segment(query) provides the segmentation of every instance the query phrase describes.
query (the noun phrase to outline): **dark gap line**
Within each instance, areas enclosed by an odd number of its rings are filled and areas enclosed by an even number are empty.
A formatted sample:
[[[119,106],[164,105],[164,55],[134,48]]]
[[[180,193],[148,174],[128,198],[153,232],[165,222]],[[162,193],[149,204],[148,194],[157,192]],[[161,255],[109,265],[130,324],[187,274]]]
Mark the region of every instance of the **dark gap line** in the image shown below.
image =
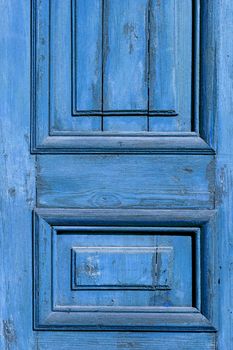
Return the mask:
[[[101,71],[102,69],[101,76],[101,113],[102,111],[101,120],[101,131],[104,131],[104,117],[103,113],[104,105],[104,62],[104,32],[105,28],[104,24],[105,18],[105,12],[104,10],[105,2],[106,1],[102,0],[102,37],[102,51],[101,56],[102,54],[101,61],[101,66],[102,64]]]
[[[49,16],[49,20],[48,37],[48,48],[49,52],[48,59],[48,133],[50,136],[51,124],[51,1],[49,1],[48,9],[49,11],[48,18]]]
[[[156,116],[171,117],[175,117],[179,114],[174,111],[150,111],[149,114],[147,110],[127,110],[129,111],[116,110],[110,111],[112,110],[105,110],[104,112],[93,110],[83,110],[81,111],[75,111],[74,116],[111,116],[109,117],[118,116],[131,116],[129,115],[138,116]]]
[[[149,133],[150,127],[150,119],[149,115],[150,107],[150,23],[151,5],[151,0],[148,0],[148,4],[147,19],[147,57],[148,55],[147,62],[147,114],[148,112],[147,119],[147,130]]]
[[[71,109],[73,115],[76,112],[77,106],[77,95],[76,76],[77,71],[76,62],[77,55],[76,38],[76,0],[73,0],[71,4],[71,58],[72,62],[71,69],[71,88],[72,94],[71,99]]]
[[[196,82],[197,78],[197,73],[196,69],[197,61],[197,52],[196,54],[197,46],[197,37],[195,36],[199,35],[196,32],[196,15],[197,17],[196,8],[196,1],[193,1],[192,4],[192,53],[191,74],[191,123],[191,131],[196,131],[196,115],[197,109],[196,111],[197,105],[196,107],[197,93],[197,86]],[[193,91],[193,95],[192,97],[192,93]]]

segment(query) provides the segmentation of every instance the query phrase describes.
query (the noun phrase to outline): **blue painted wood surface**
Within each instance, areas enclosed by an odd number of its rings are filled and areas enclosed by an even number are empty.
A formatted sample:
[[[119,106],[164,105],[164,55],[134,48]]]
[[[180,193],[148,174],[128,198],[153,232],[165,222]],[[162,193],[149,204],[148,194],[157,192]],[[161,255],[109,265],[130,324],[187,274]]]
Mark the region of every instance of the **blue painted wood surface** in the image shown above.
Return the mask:
[[[218,35],[219,40],[211,45],[217,52],[215,64],[212,68],[217,86],[213,85],[216,98],[215,104],[210,104],[211,108],[208,112],[215,111],[216,115],[216,137],[218,153],[217,157],[216,190],[216,205],[219,210],[216,230],[218,234],[218,260],[217,264],[218,274],[218,294],[215,299],[219,317],[219,349],[231,349],[233,345],[233,306],[232,302],[233,298],[233,293],[232,289],[233,281],[232,277],[233,275],[233,255],[232,244],[233,240],[232,219],[233,187],[233,141],[232,137],[233,127],[230,116],[233,112],[232,94],[233,84],[233,68],[232,64],[233,54],[233,45],[232,40],[228,39],[233,35],[233,24],[232,20],[233,12],[233,5],[231,1],[226,1],[224,5],[220,7],[218,12],[210,7],[217,25]]]
[[[0,35],[0,69],[1,75],[0,94],[1,98],[0,111],[0,220],[0,279],[0,349],[11,349],[15,350],[34,349],[34,344],[35,337],[32,331],[32,256],[31,252],[32,248],[31,234],[32,220],[31,212],[35,204],[35,157],[30,156],[30,6],[23,1],[2,1],[0,5],[1,16],[0,21],[1,30]]]
[[[30,3],[22,0],[3,0],[0,5],[1,17],[0,51],[1,63],[0,105],[1,211],[0,217],[1,263],[0,348],[17,350],[76,349],[78,343],[79,349],[174,349],[227,350],[232,348],[232,125],[232,40],[232,2],[170,0],[166,2],[153,0],[96,1],[32,1],[32,51],[30,40]],[[80,312],[81,308],[102,307],[101,313],[91,310]],[[32,239],[32,211],[35,207],[35,231]],[[32,104],[32,127],[30,135],[30,97]],[[156,281],[148,271],[159,272]],[[115,306],[119,312],[117,317],[110,313]],[[34,73],[30,92],[30,67]],[[131,309],[137,307],[142,311],[139,315]],[[114,259],[120,262],[111,269]],[[172,252],[167,259],[163,252]],[[31,151],[38,156],[30,155],[30,136]]]
[[[205,316],[207,301],[204,295],[206,283],[210,283],[209,274],[212,270],[211,265],[211,258],[206,240],[211,244],[215,237],[210,237],[205,228],[211,227],[215,212],[210,210],[201,211],[149,210],[103,210],[39,209],[35,212],[34,225],[34,238],[35,268],[34,275],[35,317],[34,321],[35,329],[52,330],[91,330],[178,331],[215,332],[214,328]],[[125,268],[135,278],[134,267],[130,262],[127,250],[133,249],[135,258],[141,261],[140,249],[148,250],[154,248],[165,251],[173,251],[173,256],[170,260],[169,264],[161,265],[160,257],[156,257],[147,273],[154,279],[156,266],[159,266],[156,273],[161,274],[161,266],[165,266],[165,274],[170,282],[170,287],[157,289],[150,284],[141,288],[134,285],[129,287],[117,284],[108,285],[97,283],[96,289],[93,283],[89,288],[85,285],[81,288],[77,288],[77,280],[74,276],[75,270],[82,271],[87,278],[101,279],[100,274],[115,281],[121,265],[122,259],[129,262]],[[113,266],[100,266],[100,256],[94,258],[91,252],[81,264],[73,266],[73,250],[89,250],[126,250],[124,257],[118,257],[119,262],[114,273]],[[204,261],[208,271],[202,268]]]
[[[155,138],[149,146],[142,142],[145,134],[150,133],[150,138],[156,132],[196,132],[194,125],[195,114],[193,106],[197,95],[195,87],[199,79],[199,55],[193,54],[198,46],[199,28],[199,0],[195,0],[195,7],[190,1],[180,1],[169,0],[165,5],[157,0],[101,1],[103,0],[61,2],[57,3],[53,0],[40,2],[33,0],[33,65],[34,114],[33,147],[46,150],[57,147],[81,152],[89,150],[96,152],[101,148],[100,152],[107,152],[106,146],[101,147],[103,141],[101,136],[114,135],[120,137],[111,148],[110,144],[115,141],[113,137],[108,138],[109,148],[129,150],[126,141],[133,149],[142,148],[148,152],[162,147],[154,144]],[[141,147],[131,137],[125,140],[126,135],[141,135]],[[190,147],[188,142],[182,146],[186,149]],[[65,134],[66,138],[65,146],[62,138]],[[173,148],[175,147],[174,140],[170,140]],[[195,136],[198,140],[198,134],[188,136]],[[52,146],[46,143],[52,141]],[[196,69],[195,74],[191,71]]]
[[[182,208],[205,208],[212,209],[214,205],[214,172],[215,166],[213,156],[200,157],[187,155],[160,156],[136,155],[132,156],[128,155],[115,156],[107,155],[103,156],[83,155],[76,156],[72,155],[46,155],[38,158],[37,191],[37,205],[43,207],[110,208]]]

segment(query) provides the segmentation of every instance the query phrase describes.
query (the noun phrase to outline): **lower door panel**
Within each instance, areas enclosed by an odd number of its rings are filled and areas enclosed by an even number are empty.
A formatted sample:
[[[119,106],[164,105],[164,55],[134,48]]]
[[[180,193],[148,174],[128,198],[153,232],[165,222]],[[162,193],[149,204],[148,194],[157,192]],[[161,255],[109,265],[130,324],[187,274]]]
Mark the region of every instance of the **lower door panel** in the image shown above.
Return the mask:
[[[207,253],[205,241],[208,237],[208,227],[212,219],[212,211],[126,210],[99,210],[39,209],[35,211],[34,223],[35,281],[34,315],[34,329],[55,330],[160,331],[215,332],[206,314],[203,299],[205,295],[208,276],[202,268]]]

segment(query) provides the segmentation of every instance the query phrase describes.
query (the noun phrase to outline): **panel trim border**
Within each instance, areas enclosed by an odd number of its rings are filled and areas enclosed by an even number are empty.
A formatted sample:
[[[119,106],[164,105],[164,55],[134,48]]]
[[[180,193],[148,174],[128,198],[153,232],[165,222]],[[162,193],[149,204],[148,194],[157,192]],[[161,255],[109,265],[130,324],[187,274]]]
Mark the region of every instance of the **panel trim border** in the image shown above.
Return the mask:
[[[207,282],[208,276],[204,273],[203,264],[207,254],[203,251],[205,244],[206,226],[211,225],[215,212],[211,210],[113,210],[96,210],[44,209],[35,209],[34,214],[34,238],[33,242],[34,258],[34,330],[107,330],[111,331],[118,330],[127,331],[131,330],[138,331],[170,331],[215,332],[216,330],[212,325],[205,313],[206,303],[201,291],[205,289],[203,295],[207,294],[209,286]],[[39,249],[48,249],[48,258],[51,264],[51,251],[49,245],[55,230],[80,230],[84,232],[119,232],[122,228],[128,232],[167,232],[193,232],[200,242],[200,249],[197,244],[196,249],[202,251],[200,262],[196,261],[197,267],[197,273],[195,278],[197,291],[194,303],[197,307],[170,307],[132,308],[128,311],[126,307],[115,311],[104,308],[95,311],[90,308],[80,308],[68,310],[66,306],[53,306],[53,296],[51,292],[52,280],[52,270],[46,282],[47,294],[42,291],[40,284],[43,279],[43,268],[46,272],[46,261],[43,261],[42,268],[39,262]],[[48,240],[44,246],[38,243],[41,235]],[[198,292],[198,285],[201,286]]]
[[[155,283],[151,285],[143,283],[144,284],[127,284],[123,283],[119,284],[101,284],[103,285],[95,284],[87,284],[83,285],[77,283],[77,279],[76,274],[77,273],[76,260],[77,252],[80,253],[88,252],[111,253],[115,252],[116,253],[124,252],[129,254],[134,252],[138,254],[148,252],[146,253],[156,254],[162,252],[170,252],[171,254],[172,248],[170,247],[120,247],[113,247],[109,246],[99,247],[72,247],[71,252],[71,290],[102,290],[100,291],[109,290],[118,290],[123,291],[127,290],[156,291],[154,290],[167,291],[172,289],[169,282],[165,284],[159,284]],[[128,234],[129,228],[121,227],[119,231],[115,230],[114,229],[114,233],[121,233],[124,229]],[[105,227],[96,227],[96,233],[104,232]],[[80,228],[75,227],[72,229],[76,232],[79,232]],[[60,227],[58,231],[54,228],[55,233],[61,233]],[[112,234],[111,227],[108,232]],[[91,233],[93,233],[93,227],[91,227]],[[87,227],[85,227],[84,232],[86,231]],[[144,229],[143,232],[147,232]]]

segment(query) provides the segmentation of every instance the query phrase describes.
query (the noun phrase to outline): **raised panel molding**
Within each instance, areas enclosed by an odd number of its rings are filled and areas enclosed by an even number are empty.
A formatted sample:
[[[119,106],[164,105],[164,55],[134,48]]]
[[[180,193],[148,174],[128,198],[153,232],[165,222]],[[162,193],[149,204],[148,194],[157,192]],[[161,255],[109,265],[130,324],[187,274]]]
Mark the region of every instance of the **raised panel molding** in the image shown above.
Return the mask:
[[[210,332],[215,332],[215,329],[208,320],[208,297],[211,289],[210,270],[211,262],[206,259],[209,247],[212,239],[208,232],[208,227],[214,219],[214,211],[208,210],[196,211],[184,210],[100,210],[36,209],[34,216],[34,328],[40,330],[140,330]],[[137,258],[142,265],[135,270]],[[179,248],[185,253],[179,254]]]
[[[172,247],[111,247],[101,247],[74,247],[71,249],[72,253],[72,290],[153,290],[171,290],[172,261]],[[151,273],[147,274],[150,267]]]
[[[58,27],[67,47],[64,52],[72,52],[71,58],[72,78],[69,71],[60,73],[55,70],[53,62],[59,58],[58,45],[57,41],[52,40],[53,33],[52,28],[57,24],[58,16],[54,16],[54,11],[63,12],[55,7],[53,0],[41,2],[33,0],[32,21],[32,116],[31,149],[32,153],[108,153],[147,154],[162,153],[169,154],[173,153],[210,154],[214,153],[212,148],[213,142],[213,131],[208,128],[212,123],[213,116],[205,113],[205,96],[207,92],[202,90],[199,97],[199,88],[211,75],[205,76],[205,67],[207,63],[204,56],[205,48],[208,43],[208,33],[203,37],[203,27],[202,23],[205,4],[202,0],[192,1],[192,76],[190,100],[190,115],[180,103],[177,109],[172,101],[177,98],[171,97],[170,101],[166,102],[167,95],[163,91],[171,88],[168,72],[167,82],[163,81],[153,83],[153,64],[154,46],[158,43],[153,37],[156,16],[160,16],[158,11],[166,11],[160,6],[153,13],[153,6],[157,6],[157,1],[149,1],[150,6],[144,1],[140,2],[147,14],[146,33],[150,64],[147,68],[147,75],[145,104],[146,108],[136,108],[131,105],[124,107],[104,106],[103,97],[104,88],[103,83],[104,74],[110,74],[110,66],[104,54],[99,58],[100,72],[99,83],[94,87],[100,86],[98,96],[101,103],[97,109],[91,102],[87,113],[84,107],[77,108],[77,74],[81,80],[83,76],[79,71],[79,60],[77,56],[77,34],[76,8],[79,1],[75,0],[71,1],[72,25],[65,27],[67,32],[63,33]],[[174,41],[168,35],[174,35],[175,26],[174,21],[168,20],[167,30],[160,33],[161,37],[156,39],[162,42],[167,42],[167,48]],[[172,58],[167,54],[166,58],[156,60],[160,71],[172,65]],[[174,10],[178,16],[179,5],[183,9],[183,2],[179,3],[169,0],[169,13],[163,14],[166,18]],[[70,107],[59,108],[53,101],[70,101]],[[132,27],[126,28],[128,38],[122,45],[130,45],[132,33]],[[63,85],[63,80],[68,84],[65,93],[59,97],[58,91]],[[100,54],[103,54],[105,35],[102,29]],[[184,88],[177,89],[182,93],[182,101],[187,104],[188,98],[184,98]],[[103,26],[103,9],[97,8]],[[190,72],[185,70],[182,85]],[[174,126],[176,122],[183,126],[180,131]],[[66,82],[64,74],[70,77],[70,85]],[[157,101],[157,105],[161,104],[157,110],[153,104],[153,100]],[[85,88],[85,82],[91,86],[91,82],[84,81],[81,85]],[[181,72],[175,72],[176,79]],[[65,60],[71,59],[67,53]],[[149,99],[148,90],[153,95]],[[178,36],[183,35],[181,28]],[[69,44],[69,35],[73,34]],[[89,20],[82,16],[82,21]],[[107,11],[118,11],[114,8]],[[139,44],[143,45],[144,37]],[[84,4],[88,9],[88,1]],[[118,34],[114,30],[113,36]],[[67,6],[64,3],[58,6]],[[130,71],[125,66],[126,72]],[[90,35],[94,35],[93,29]],[[100,2],[96,1],[95,6]]]

